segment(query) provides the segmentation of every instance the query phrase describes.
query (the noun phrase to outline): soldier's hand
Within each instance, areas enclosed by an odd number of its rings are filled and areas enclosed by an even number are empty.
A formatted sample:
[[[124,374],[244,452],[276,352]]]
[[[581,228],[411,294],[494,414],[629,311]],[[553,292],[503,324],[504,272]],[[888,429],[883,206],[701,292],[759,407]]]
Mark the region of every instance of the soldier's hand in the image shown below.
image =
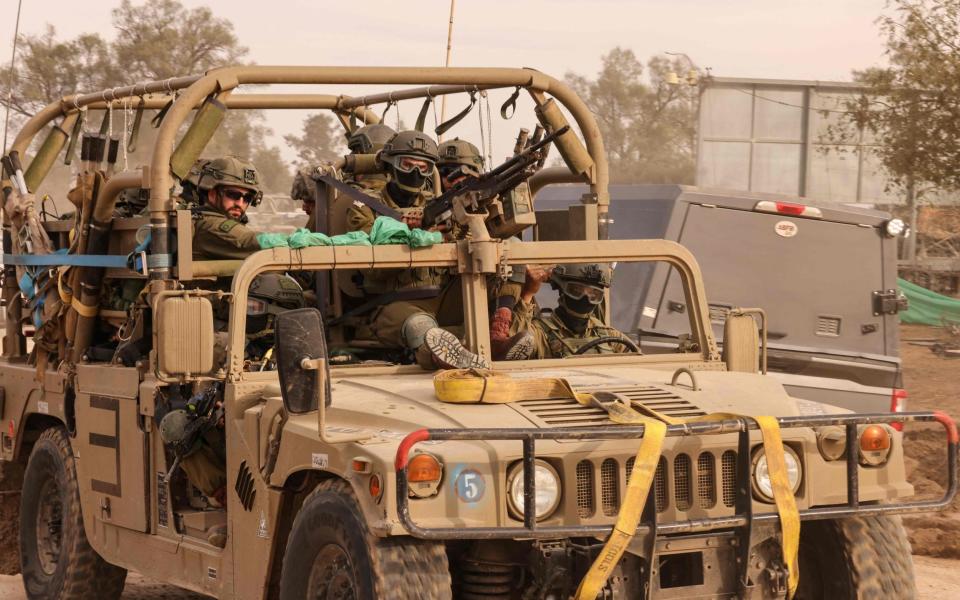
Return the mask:
[[[422,224],[422,211],[410,211],[402,215],[402,221],[407,224],[411,228],[420,228]]]
[[[539,290],[544,282],[548,280],[552,272],[552,266],[534,265],[526,265],[526,275],[521,294],[521,299],[525,302],[529,303]]]

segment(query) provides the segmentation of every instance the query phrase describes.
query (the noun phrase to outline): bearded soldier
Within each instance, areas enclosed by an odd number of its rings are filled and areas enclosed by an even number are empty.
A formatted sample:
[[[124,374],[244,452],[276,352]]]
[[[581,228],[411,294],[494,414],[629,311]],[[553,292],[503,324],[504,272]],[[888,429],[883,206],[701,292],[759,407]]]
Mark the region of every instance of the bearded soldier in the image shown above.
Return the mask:
[[[193,260],[242,259],[252,253],[261,249],[255,232],[246,225],[248,221],[246,214],[247,208],[258,205],[262,195],[257,171],[253,164],[234,156],[227,156],[209,161],[202,168],[198,178],[197,186],[204,201],[199,208],[193,223]]]
[[[506,359],[562,358],[576,354],[638,351],[636,344],[620,331],[604,324],[597,314],[597,309],[603,301],[605,293],[611,282],[610,268],[605,264],[585,263],[557,265],[551,269],[536,267],[528,268],[520,300],[514,309],[517,318],[511,330],[515,335],[511,346],[506,352]],[[546,315],[540,315],[533,300],[543,281],[549,281],[552,288],[559,292],[558,307]]]

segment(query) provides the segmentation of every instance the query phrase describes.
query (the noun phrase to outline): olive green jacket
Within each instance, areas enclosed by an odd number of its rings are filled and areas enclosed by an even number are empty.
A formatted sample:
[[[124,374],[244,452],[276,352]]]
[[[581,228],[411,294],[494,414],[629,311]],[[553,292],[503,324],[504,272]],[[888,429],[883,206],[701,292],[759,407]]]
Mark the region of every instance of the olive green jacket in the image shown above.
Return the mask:
[[[200,208],[198,215],[193,219],[193,260],[219,260],[244,259],[250,254],[261,249],[260,245],[256,237],[256,232],[242,223],[229,217],[221,211],[206,204]]]

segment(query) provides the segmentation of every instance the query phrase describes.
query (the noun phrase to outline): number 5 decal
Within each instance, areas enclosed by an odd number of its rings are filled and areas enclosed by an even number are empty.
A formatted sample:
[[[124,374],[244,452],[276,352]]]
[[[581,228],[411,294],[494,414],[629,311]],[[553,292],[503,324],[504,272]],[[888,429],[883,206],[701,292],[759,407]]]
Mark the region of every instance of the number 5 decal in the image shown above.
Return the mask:
[[[468,503],[475,503],[481,500],[485,491],[485,481],[482,474],[475,470],[471,469],[466,469],[461,472],[456,481],[455,486],[456,492],[461,501]]]

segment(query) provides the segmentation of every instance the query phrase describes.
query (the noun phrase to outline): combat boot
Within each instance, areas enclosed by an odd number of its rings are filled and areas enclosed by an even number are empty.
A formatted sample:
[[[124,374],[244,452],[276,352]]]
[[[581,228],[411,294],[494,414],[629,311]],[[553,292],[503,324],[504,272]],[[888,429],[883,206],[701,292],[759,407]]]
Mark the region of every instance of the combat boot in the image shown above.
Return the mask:
[[[474,353],[462,345],[459,339],[454,334],[436,326],[427,331],[424,337],[424,341],[416,353],[417,361],[420,366],[428,370],[439,369],[490,369],[490,364],[485,358]]]

